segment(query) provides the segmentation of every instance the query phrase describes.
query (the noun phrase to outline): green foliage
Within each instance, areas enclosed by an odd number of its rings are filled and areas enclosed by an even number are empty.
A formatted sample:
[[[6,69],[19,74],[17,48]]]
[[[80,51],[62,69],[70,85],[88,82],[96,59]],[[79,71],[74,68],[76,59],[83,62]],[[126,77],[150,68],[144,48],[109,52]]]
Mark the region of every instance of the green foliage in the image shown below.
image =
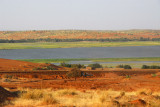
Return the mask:
[[[59,64],[61,65],[60,66],[72,68],[85,68],[85,66],[81,64],[68,64],[64,62]]]
[[[93,64],[89,64],[88,67],[92,67],[93,69],[98,68],[102,68],[102,65],[101,65],[97,63]]]
[[[126,75],[126,78],[131,78],[131,76],[130,75]]]
[[[35,70],[58,70],[56,68],[51,65],[44,67],[39,67],[32,69]]]
[[[156,77],[158,75],[156,74],[152,74],[151,73],[152,77]]]
[[[133,68],[129,65],[124,65],[124,69],[131,69]]]
[[[160,69],[160,66],[152,65],[150,66],[146,65],[141,65],[143,66],[140,68],[144,69]]]
[[[119,68],[130,69],[131,69],[133,68],[129,65],[119,65],[115,67]]]
[[[120,65],[116,66],[116,68],[124,68],[124,66],[123,65]]]
[[[81,71],[75,68],[74,68],[65,75],[69,78],[75,78],[76,81],[76,78],[81,76]]]

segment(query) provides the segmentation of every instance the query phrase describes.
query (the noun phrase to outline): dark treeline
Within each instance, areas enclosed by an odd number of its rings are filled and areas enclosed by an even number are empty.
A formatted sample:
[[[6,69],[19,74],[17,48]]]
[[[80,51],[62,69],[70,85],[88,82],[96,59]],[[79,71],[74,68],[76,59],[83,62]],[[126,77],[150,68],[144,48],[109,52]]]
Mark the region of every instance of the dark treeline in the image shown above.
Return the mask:
[[[140,68],[145,69],[160,69],[160,66],[153,65],[149,66],[148,65],[144,65]]]
[[[153,39],[147,38],[142,38],[142,37],[139,39],[134,39],[122,38],[110,39],[106,38],[108,39],[49,39],[51,38],[43,39],[28,39],[14,40],[8,40],[0,39],[0,43],[24,43],[29,42],[27,43],[40,42],[71,42],[86,41],[92,41],[107,42],[113,42],[128,41],[160,41],[160,38],[151,38]]]

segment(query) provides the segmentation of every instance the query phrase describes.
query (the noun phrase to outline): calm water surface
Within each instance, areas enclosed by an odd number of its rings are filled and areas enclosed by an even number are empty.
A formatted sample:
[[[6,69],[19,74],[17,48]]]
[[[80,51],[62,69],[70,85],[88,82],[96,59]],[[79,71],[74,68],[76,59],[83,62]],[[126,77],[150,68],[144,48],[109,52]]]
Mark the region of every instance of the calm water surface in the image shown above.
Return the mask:
[[[63,48],[45,49],[22,49],[4,50],[0,50],[0,58],[15,59],[40,59],[61,58],[117,58],[134,57],[160,57],[160,46],[134,46],[130,47],[99,47],[81,48]]]

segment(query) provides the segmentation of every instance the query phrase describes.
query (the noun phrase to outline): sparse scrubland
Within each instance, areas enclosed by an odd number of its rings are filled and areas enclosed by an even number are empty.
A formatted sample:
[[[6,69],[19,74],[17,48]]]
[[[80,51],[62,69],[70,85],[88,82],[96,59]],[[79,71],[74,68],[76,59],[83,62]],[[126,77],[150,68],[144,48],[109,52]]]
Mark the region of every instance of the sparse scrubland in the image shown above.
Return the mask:
[[[136,41],[152,41],[150,40],[154,41],[159,40],[160,36],[160,30],[130,30],[116,31],[98,30],[41,30],[37,31],[33,30],[31,31],[0,31],[0,42],[11,42],[9,43],[18,42],[35,42],[39,41],[52,42],[59,42],[68,41],[72,42],[77,41]]]
[[[6,102],[2,102],[0,106],[13,107],[35,107],[41,106],[43,107],[64,106],[91,107],[89,106],[100,107],[159,107],[160,103],[160,76],[159,69],[137,69],[109,68],[105,71],[101,70],[85,71],[87,75],[91,75],[86,77],[82,77],[79,73],[75,73],[66,71],[62,72],[61,70],[65,68],[48,64],[49,63],[43,64],[22,61],[3,59],[1,59],[0,66],[0,72],[1,70],[0,78],[0,86],[8,88],[9,91],[13,91],[16,96],[15,98],[10,97],[0,97],[1,102],[1,98],[5,98]],[[97,64],[92,64],[100,69],[101,69],[101,65]],[[5,91],[0,90],[0,95],[4,94]],[[149,60],[156,60],[159,58],[149,58]],[[59,71],[54,71],[53,67],[59,69]],[[39,69],[39,71],[32,70],[33,68]],[[147,60],[143,58],[141,59],[134,59],[137,60]],[[69,78],[64,78],[67,74]],[[76,81],[73,80],[76,75]],[[130,59],[121,59],[124,60],[132,60]],[[28,73],[24,71],[31,71]],[[42,67],[40,69],[37,67]]]

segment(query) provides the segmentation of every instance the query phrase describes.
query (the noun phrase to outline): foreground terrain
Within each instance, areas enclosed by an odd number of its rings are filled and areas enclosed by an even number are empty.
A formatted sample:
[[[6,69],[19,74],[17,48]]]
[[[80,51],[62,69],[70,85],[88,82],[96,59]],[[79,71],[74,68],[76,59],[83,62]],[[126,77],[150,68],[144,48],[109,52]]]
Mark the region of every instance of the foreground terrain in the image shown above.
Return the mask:
[[[44,79],[44,80],[36,78],[20,78],[20,77],[13,79],[9,79],[9,81],[3,81],[6,79],[2,78],[0,81],[1,81],[1,86],[6,87],[8,90],[13,92],[16,91],[20,92],[19,96],[13,99],[13,98],[3,104],[6,104],[7,107],[14,107],[20,106],[22,107],[31,106],[35,107],[40,106],[44,107],[53,106],[87,106],[85,107],[94,106],[119,107],[119,106],[132,107],[159,107],[160,94],[159,89],[160,91],[160,78],[158,74],[156,76],[150,75],[133,76],[129,77],[123,76],[119,76],[113,73],[109,73],[105,76],[107,77],[91,78],[80,78],[76,81],[68,79]]]
[[[156,69],[149,69],[145,70],[141,69],[134,69],[128,70],[111,68],[106,70],[84,70],[83,72],[93,75],[85,77],[79,77],[76,81],[71,78],[65,78],[65,73],[67,73],[70,69],[65,68],[56,66],[52,66],[57,70],[45,70],[47,69],[38,70],[33,69],[39,67],[44,67],[51,66],[48,64],[36,63],[21,61],[2,59],[0,59],[0,91],[1,95],[0,98],[0,102],[2,106],[11,107],[22,107],[31,106],[35,107],[40,106],[44,107],[53,106],[87,106],[85,107],[94,106],[104,106],[109,107],[113,106],[117,107],[121,106],[130,107],[159,107],[160,94],[159,89],[160,91],[160,70]],[[7,95],[9,97],[4,97]],[[4,103],[4,98],[6,100]]]

